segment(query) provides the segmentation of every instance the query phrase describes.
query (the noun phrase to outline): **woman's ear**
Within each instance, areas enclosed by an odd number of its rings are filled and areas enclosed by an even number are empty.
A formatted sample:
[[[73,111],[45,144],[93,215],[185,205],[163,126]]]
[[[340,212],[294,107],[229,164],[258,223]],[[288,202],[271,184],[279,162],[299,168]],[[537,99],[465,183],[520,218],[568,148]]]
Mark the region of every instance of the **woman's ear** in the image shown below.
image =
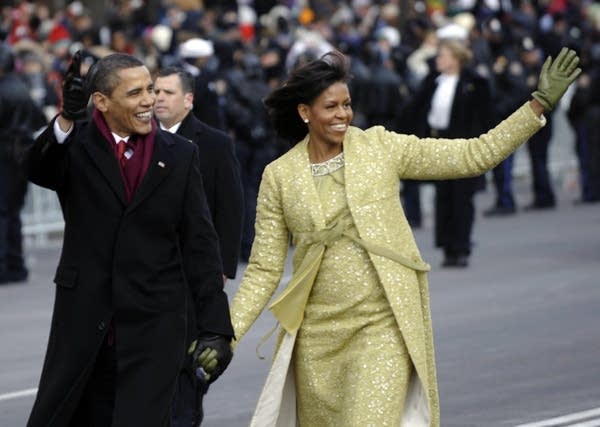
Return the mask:
[[[309,117],[308,106],[305,104],[298,104],[297,109],[301,119],[304,123],[308,124],[309,122]]]

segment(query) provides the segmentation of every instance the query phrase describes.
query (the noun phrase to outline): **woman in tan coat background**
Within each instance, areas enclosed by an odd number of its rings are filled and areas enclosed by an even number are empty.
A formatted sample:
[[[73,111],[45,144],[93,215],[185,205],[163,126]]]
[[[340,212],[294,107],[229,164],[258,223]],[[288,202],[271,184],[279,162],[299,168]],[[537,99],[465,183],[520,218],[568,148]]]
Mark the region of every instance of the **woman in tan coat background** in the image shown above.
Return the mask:
[[[531,100],[498,126],[476,139],[436,139],[397,134],[377,125],[364,131],[351,126],[352,113],[347,62],[343,55],[335,51],[292,71],[286,82],[264,100],[279,136],[296,143],[292,149],[265,168],[258,198],[256,234],[249,263],[231,308],[232,322],[239,342],[272,298],[281,280],[291,237],[294,248],[293,276],[283,292],[269,306],[282,328],[274,359],[251,423],[256,426],[439,426],[440,419],[427,279],[428,264],[422,260],[399,200],[399,179],[437,180],[479,175],[495,166],[544,125],[543,111],[551,109],[579,73],[577,54],[565,48],[553,63],[549,58],[542,73],[541,83]]]

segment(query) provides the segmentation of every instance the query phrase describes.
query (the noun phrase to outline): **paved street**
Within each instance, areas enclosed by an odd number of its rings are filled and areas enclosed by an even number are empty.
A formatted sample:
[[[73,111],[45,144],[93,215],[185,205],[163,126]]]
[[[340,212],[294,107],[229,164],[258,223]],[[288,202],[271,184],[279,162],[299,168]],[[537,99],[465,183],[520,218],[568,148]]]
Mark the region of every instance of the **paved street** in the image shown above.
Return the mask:
[[[439,267],[441,254],[432,248],[431,223],[415,232],[424,256],[433,266],[430,282],[443,427],[509,426],[600,407],[600,327],[600,205],[574,205],[565,197],[557,210],[537,213],[522,212],[510,218],[478,218],[474,235],[476,244],[471,266],[465,270],[446,270]],[[29,284],[0,286],[0,427],[22,427],[33,400],[32,388],[36,387],[47,337],[53,294],[51,276],[58,257],[58,247],[50,245],[44,248],[30,248],[28,257],[32,272]],[[267,370],[273,339],[260,350],[267,358],[259,361],[255,353],[257,342],[274,324],[269,313],[263,315],[241,344],[227,374],[213,386],[206,402],[206,427],[246,427]],[[489,196],[483,193],[477,200],[479,211],[489,203]],[[236,280],[227,285],[228,293],[233,294],[238,284]]]
[[[430,287],[443,427],[503,427],[599,426],[600,414],[600,236],[600,205],[574,205],[576,175],[570,167],[556,170],[559,205],[556,210],[541,212],[522,212],[507,218],[478,218],[474,231],[475,249],[468,270],[440,269],[441,254],[432,247],[432,226],[430,217],[415,233],[424,258],[432,264]],[[0,427],[23,427],[33,400],[46,343],[54,291],[51,280],[59,253],[58,244],[28,246],[28,260],[32,273],[28,284],[0,286]],[[265,312],[242,342],[228,371],[211,389],[205,403],[205,427],[246,427],[269,366],[273,338],[259,351],[267,357],[260,361],[255,354],[259,339],[274,326],[273,316]],[[519,206],[530,202],[529,183],[517,179]],[[476,197],[478,213],[491,204],[491,190]],[[227,284],[229,296],[235,293],[240,279]],[[423,193],[426,199],[432,194],[426,186]],[[564,145],[563,156],[571,146]],[[563,163],[573,164],[562,157]]]

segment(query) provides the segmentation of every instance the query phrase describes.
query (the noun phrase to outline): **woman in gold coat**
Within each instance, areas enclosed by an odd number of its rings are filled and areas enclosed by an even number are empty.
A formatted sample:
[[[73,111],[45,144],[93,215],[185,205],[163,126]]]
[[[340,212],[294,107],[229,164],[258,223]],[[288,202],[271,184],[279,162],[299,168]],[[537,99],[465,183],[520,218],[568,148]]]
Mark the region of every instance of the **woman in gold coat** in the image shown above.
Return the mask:
[[[554,62],[548,58],[539,86],[532,99],[495,128],[477,138],[445,140],[398,134],[377,126],[364,130],[350,126],[352,115],[347,62],[342,54],[333,51],[292,71],[284,85],[274,91],[264,100],[279,136],[296,143],[293,148],[265,168],[258,198],[255,238],[249,263],[230,309],[236,337],[239,341],[270,301],[282,277],[291,237],[294,250],[292,279],[269,307],[282,327],[274,359],[250,425],[261,427],[439,426],[440,419],[427,279],[428,264],[422,260],[399,200],[399,179],[435,180],[480,175],[499,163],[545,124],[542,112],[552,108],[579,73],[576,53],[565,48]]]

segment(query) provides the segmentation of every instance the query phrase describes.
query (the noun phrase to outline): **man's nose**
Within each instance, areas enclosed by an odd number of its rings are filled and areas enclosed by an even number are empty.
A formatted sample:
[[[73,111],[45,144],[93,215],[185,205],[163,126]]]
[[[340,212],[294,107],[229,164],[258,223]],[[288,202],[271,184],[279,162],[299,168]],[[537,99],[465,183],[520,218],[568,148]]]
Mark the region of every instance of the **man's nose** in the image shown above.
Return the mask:
[[[154,91],[148,91],[147,93],[146,91],[146,96],[144,96],[143,101],[145,104],[146,105],[150,105],[154,104],[157,96],[156,95]]]

